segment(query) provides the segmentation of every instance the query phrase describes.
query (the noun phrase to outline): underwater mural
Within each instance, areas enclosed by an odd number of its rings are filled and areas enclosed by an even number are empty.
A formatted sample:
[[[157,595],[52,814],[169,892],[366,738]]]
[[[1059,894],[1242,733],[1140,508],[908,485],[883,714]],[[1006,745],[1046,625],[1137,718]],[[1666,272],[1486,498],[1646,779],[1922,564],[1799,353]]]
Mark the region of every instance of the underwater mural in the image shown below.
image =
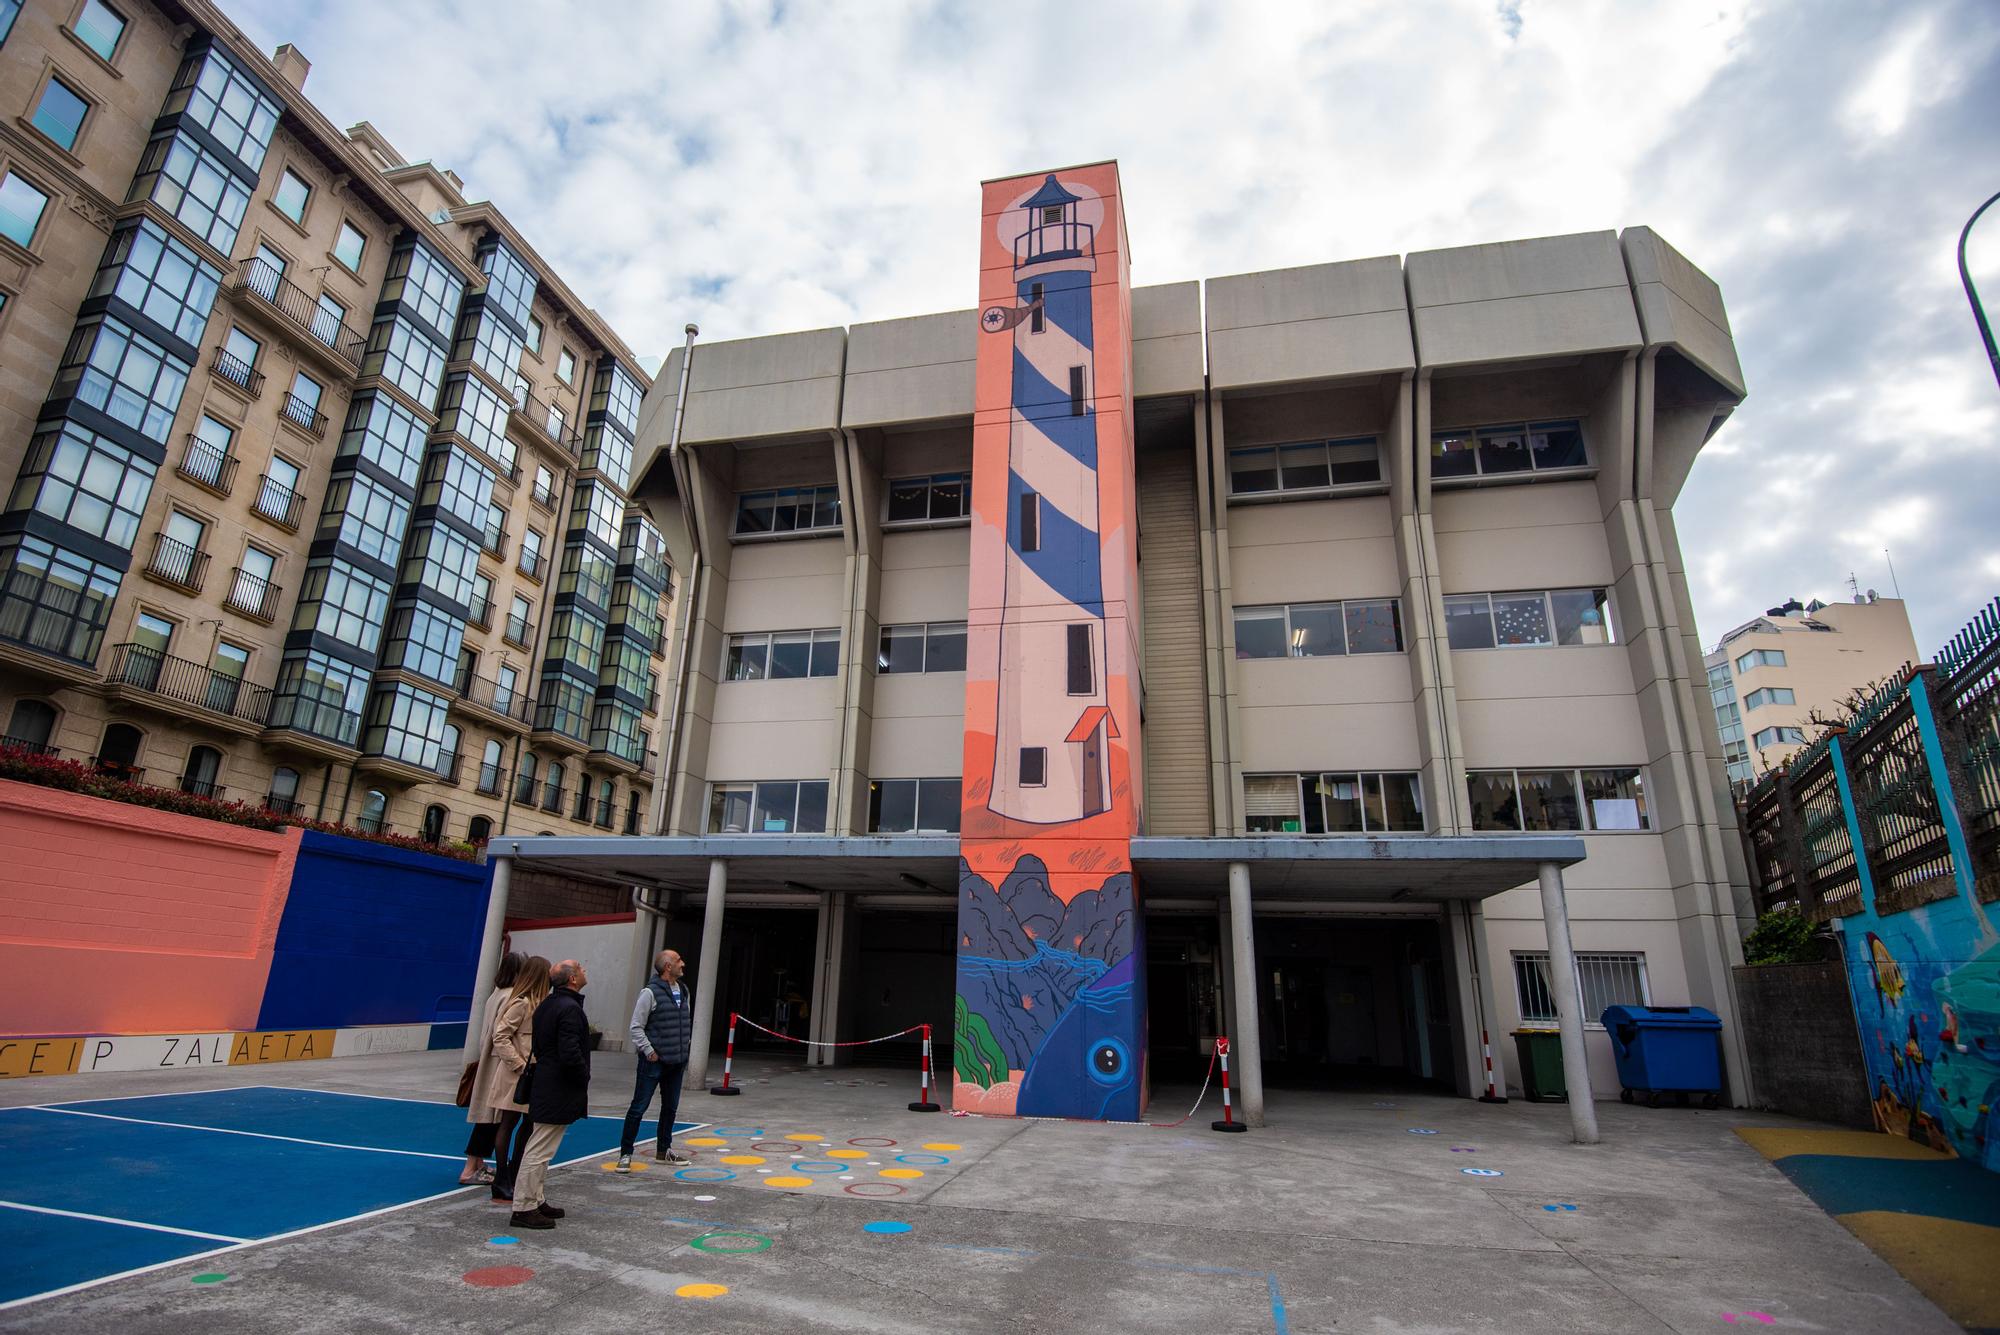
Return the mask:
[[[988,182],[983,187],[959,911],[954,1108],[991,1113],[1106,1119],[1136,1119],[1146,1102],[1143,942],[1128,845],[1138,823],[1138,700],[1129,608],[1138,573],[1130,382],[1130,285],[1116,164],[1107,163]]]

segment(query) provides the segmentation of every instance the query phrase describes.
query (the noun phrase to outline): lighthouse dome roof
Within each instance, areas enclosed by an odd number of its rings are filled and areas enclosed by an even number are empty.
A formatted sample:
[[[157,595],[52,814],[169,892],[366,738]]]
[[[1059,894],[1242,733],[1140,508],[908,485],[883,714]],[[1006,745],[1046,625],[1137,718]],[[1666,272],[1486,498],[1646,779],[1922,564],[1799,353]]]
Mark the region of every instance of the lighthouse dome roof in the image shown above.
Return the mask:
[[[1041,187],[1023,203],[1023,207],[1035,208],[1080,202],[1081,197],[1070,192],[1058,183],[1052,172],[1047,175]]]

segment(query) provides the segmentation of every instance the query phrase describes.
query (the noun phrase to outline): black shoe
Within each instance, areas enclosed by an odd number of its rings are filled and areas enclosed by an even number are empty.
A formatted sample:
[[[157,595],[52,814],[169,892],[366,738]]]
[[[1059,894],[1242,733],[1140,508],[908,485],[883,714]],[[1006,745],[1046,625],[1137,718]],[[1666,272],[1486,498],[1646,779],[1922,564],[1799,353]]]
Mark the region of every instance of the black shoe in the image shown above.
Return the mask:
[[[546,1230],[555,1228],[554,1220],[538,1211],[514,1211],[510,1217],[510,1226],[517,1229]]]
[[[538,1212],[549,1220],[565,1218],[566,1210],[555,1207],[544,1201],[538,1208]]]

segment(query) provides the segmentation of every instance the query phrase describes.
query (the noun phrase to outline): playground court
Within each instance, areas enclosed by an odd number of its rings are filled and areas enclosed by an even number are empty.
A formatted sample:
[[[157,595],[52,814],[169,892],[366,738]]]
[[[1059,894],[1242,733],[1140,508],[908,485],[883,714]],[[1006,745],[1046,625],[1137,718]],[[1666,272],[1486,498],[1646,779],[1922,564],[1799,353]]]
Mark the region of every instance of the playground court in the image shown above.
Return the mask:
[[[1738,1125],[1800,1125],[1753,1114],[1600,1105],[1606,1143],[1589,1150],[1568,1145],[1565,1109],[1517,1102],[1498,1107],[1410,1092],[1272,1094],[1269,1127],[1234,1137],[1208,1131],[1213,1108],[1175,1129],[1029,1122],[908,1112],[905,1072],[738,1061],[744,1095],[727,1101],[691,1091],[681,1108],[693,1170],[606,1171],[630,1077],[630,1058],[600,1053],[589,1121],[572,1129],[549,1192],[570,1214],[553,1232],[512,1234],[484,1190],[453,1190],[463,1114],[441,1101],[456,1075],[455,1054],[431,1052],[259,1068],[260,1088],[230,1090],[229,1072],[12,1081],[0,1089],[0,1127],[15,1170],[0,1197],[125,1223],[9,1210],[1,1273],[15,1288],[62,1289],[80,1262],[155,1269],[0,1308],[0,1329],[46,1331],[633,1330],[767,1331],[1346,1332],[1361,1330],[1708,1331],[1759,1326],[1822,1331],[1955,1332],[1958,1328],[1735,1134]],[[1161,1089],[1151,1117],[1179,1118],[1195,1091]]]

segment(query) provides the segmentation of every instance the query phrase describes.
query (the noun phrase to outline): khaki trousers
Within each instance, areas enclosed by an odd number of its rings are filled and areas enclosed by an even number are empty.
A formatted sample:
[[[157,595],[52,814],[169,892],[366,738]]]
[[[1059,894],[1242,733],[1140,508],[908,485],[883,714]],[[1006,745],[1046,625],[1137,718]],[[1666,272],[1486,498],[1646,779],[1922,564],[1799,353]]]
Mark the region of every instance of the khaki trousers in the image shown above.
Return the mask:
[[[537,1124],[525,1150],[515,1185],[513,1208],[515,1212],[525,1213],[535,1211],[545,1200],[545,1181],[548,1168],[567,1129],[567,1124]]]

